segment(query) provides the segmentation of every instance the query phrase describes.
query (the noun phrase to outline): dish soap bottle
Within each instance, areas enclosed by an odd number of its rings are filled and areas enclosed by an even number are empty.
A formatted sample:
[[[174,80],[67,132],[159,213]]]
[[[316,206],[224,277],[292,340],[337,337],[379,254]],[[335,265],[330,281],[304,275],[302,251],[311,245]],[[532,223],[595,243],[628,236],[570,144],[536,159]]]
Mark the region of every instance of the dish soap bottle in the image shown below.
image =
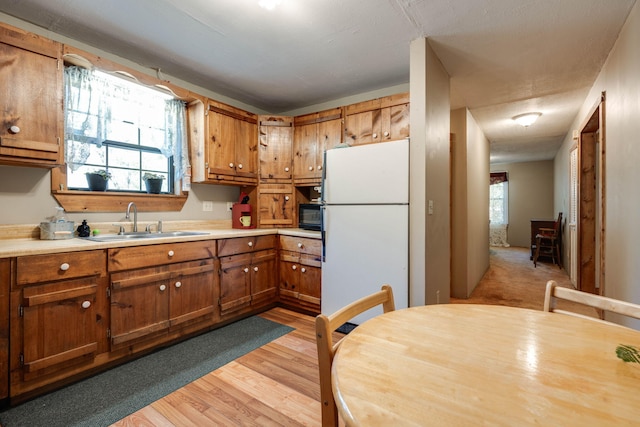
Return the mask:
[[[83,220],[81,225],[77,227],[78,236],[81,237],[89,237],[91,232],[89,225],[88,225],[86,220]]]

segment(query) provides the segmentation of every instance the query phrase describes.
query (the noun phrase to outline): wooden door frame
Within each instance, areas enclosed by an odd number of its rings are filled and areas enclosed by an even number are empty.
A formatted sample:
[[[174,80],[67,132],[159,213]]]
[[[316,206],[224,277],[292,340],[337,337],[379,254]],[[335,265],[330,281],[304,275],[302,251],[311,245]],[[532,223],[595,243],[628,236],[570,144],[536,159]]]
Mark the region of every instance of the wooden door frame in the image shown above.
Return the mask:
[[[589,112],[586,119],[581,126],[578,141],[578,192],[577,215],[577,274],[576,281],[578,289],[591,293],[604,294],[605,276],[605,168],[605,107],[606,93],[602,92],[600,97]],[[596,289],[596,273],[599,286]],[[595,215],[598,207],[600,215]]]

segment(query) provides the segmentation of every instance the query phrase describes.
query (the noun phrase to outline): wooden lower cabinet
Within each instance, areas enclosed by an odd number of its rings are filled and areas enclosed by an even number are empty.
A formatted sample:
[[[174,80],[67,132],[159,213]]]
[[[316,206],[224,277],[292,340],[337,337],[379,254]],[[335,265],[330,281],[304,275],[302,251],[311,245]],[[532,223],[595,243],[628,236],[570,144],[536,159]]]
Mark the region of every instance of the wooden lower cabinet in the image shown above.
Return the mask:
[[[302,238],[287,236],[280,236],[280,285],[279,290],[280,302],[288,307],[316,314],[320,313],[321,283],[321,241],[316,239]]]
[[[106,253],[102,251],[17,257],[16,262],[16,279],[11,292],[11,345],[10,368],[10,396],[18,395],[59,380],[91,367],[97,354],[105,351],[106,312]],[[49,281],[42,281],[46,275]]]
[[[277,270],[276,235],[271,235],[254,237],[223,239],[218,241],[218,251],[220,255],[220,306],[221,318],[225,319],[262,308],[274,304],[277,300]],[[222,256],[229,253],[235,253],[235,255]]]

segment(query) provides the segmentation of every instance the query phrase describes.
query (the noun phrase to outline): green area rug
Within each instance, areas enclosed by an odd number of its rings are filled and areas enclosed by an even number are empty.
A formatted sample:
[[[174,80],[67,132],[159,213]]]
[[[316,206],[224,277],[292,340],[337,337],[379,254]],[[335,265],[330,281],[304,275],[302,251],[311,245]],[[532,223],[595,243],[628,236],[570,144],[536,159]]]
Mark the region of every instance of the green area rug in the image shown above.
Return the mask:
[[[61,426],[107,426],[142,408],[204,375],[245,354],[293,330],[289,327],[257,316],[253,316],[185,341],[171,347],[165,348],[72,385],[0,412],[0,422],[3,427],[27,426],[31,427],[44,426],[50,427]]]

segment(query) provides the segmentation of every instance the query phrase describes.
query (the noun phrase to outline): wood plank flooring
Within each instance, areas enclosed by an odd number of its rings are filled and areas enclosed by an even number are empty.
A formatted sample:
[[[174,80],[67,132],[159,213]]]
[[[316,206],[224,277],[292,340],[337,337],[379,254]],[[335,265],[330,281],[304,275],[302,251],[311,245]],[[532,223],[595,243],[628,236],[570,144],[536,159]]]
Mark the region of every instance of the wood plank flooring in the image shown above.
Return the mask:
[[[167,427],[174,426],[321,426],[320,400],[314,318],[281,308],[275,308],[262,314],[264,318],[290,326],[295,330],[237,359],[113,424],[118,427],[143,426]]]

